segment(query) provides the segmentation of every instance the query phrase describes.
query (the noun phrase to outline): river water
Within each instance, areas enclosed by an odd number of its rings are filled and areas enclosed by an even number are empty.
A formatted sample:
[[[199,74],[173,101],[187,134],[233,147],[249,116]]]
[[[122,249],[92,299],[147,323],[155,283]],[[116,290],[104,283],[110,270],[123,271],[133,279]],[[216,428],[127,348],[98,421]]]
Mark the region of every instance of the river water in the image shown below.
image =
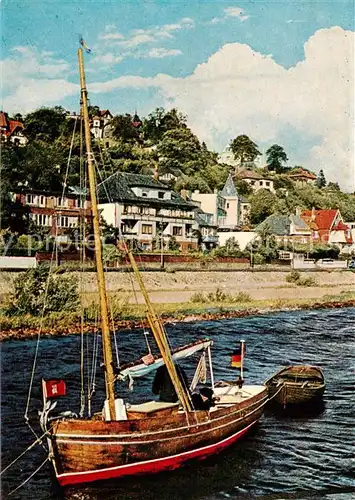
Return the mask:
[[[138,500],[209,499],[307,499],[348,500],[355,497],[355,400],[354,396],[355,366],[355,308],[332,310],[284,312],[240,319],[169,325],[167,329],[173,346],[185,344],[202,337],[211,337],[215,342],[213,352],[216,378],[232,378],[237,374],[229,366],[229,355],[232,347],[241,339],[246,340],[245,377],[247,383],[261,383],[285,364],[316,364],[324,369],[326,381],[324,404],[312,412],[291,415],[267,410],[257,427],[242,441],[220,455],[199,463],[192,463],[183,469],[150,477],[127,479],[123,481],[69,489],[63,491],[58,488],[48,462],[26,485],[8,498],[32,500],[69,498],[80,500],[133,499]],[[34,340],[5,342],[2,346],[2,468],[7,465],[35,440],[23,420],[32,363],[36,344]],[[30,415],[34,419],[40,406],[40,378],[64,378],[67,383],[70,409],[79,412],[79,360],[80,336],[41,340]],[[37,445],[2,476],[2,499],[36,470],[46,457],[44,450]],[[141,330],[120,332],[118,339],[120,359],[127,362],[145,353]],[[151,379],[135,383],[134,393],[124,392],[132,402],[144,393],[149,398]],[[98,384],[97,394],[100,401],[102,389]]]

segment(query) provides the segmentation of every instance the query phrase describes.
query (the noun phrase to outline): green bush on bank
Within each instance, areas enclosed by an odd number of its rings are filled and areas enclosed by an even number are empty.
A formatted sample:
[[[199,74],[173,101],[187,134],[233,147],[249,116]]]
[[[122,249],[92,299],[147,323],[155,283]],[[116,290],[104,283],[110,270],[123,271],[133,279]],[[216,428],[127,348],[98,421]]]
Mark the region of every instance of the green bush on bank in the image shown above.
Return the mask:
[[[79,302],[79,297],[77,287],[77,279],[73,276],[64,276],[50,271],[49,266],[44,265],[40,265],[21,274],[15,279],[10,299],[5,311],[8,316],[13,316],[30,314],[32,316],[47,315],[54,312],[71,312],[77,309]]]
[[[302,277],[299,271],[293,270],[286,276],[286,282],[295,284],[299,286],[303,286],[307,287],[316,286],[318,285],[317,281],[312,277],[310,276]]]

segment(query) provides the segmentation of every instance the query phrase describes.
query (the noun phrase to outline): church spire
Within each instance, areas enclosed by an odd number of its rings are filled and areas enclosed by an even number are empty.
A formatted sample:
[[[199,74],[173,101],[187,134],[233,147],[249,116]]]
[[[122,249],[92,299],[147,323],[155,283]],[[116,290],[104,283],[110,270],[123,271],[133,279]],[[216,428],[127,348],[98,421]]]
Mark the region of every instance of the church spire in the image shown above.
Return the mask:
[[[229,174],[225,184],[220,194],[223,196],[237,197],[238,195],[238,193],[233,180],[231,172],[229,172]]]

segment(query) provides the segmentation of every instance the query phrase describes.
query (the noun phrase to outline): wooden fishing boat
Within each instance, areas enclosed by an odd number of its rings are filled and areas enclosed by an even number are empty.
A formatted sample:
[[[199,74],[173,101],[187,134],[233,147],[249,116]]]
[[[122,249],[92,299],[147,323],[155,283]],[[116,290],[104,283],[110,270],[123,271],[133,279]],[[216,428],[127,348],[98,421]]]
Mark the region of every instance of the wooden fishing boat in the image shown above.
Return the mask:
[[[277,373],[268,379],[265,383],[269,393],[269,397],[274,399],[274,401],[283,405],[297,405],[315,402],[321,399],[323,395],[325,387],[324,375],[322,371],[319,367],[307,365],[295,365],[280,369]]]
[[[133,475],[154,473],[179,467],[190,459],[202,459],[220,452],[240,439],[259,421],[268,399],[267,390],[264,385],[246,385],[242,388],[237,383],[229,382],[218,383],[214,380],[211,349],[213,341],[205,339],[172,351],[165,328],[154,309],[130,249],[123,245],[146,305],[146,316],[159,353],[156,357],[150,351],[137,361],[114,369],[105,280],[103,269],[95,174],[92,153],[82,48],[78,51],[81,91],[81,105],[84,124],[94,233],[98,288],[100,299],[103,361],[102,365],[105,382],[106,398],[99,413],[92,415],[89,410],[85,416],[76,417],[69,411],[53,415],[57,395],[64,394],[62,381],[43,381],[44,407],[41,416],[41,427],[47,434],[49,457],[53,464],[57,479],[62,486]],[[119,384],[126,380],[132,384],[134,380],[157,369],[163,365],[165,366],[177,396],[176,402],[157,401],[148,396],[138,404],[131,404],[118,396]],[[200,372],[208,371],[214,399],[208,409],[197,409],[193,401],[192,390],[180,377],[176,362],[197,353],[201,354],[195,374],[198,381]]]

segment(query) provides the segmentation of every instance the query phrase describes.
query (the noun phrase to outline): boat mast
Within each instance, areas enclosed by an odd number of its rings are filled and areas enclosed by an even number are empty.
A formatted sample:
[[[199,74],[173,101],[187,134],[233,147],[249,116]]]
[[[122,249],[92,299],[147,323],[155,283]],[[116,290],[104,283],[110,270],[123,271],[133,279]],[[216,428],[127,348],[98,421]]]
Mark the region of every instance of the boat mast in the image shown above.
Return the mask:
[[[97,201],[96,184],[96,176],[91,145],[91,138],[88,109],[88,101],[84,70],[83,51],[80,47],[78,53],[81,91],[81,105],[83,114],[85,133],[85,139],[87,154],[90,194],[92,209],[96,265],[98,289],[99,293],[101,316],[102,339],[104,363],[105,377],[106,397],[109,403],[110,420],[115,420],[115,415],[114,377],[112,349],[109,324],[108,307],[103,264],[102,259],[102,246],[100,234],[98,205]]]
[[[191,400],[187,391],[178,375],[172,356],[164,328],[153,307],[143,281],[132,252],[131,252],[126,245],[126,251],[128,256],[146,305],[146,312],[148,321],[158,347],[167,369],[175,390],[185,412],[188,412],[192,410]]]

